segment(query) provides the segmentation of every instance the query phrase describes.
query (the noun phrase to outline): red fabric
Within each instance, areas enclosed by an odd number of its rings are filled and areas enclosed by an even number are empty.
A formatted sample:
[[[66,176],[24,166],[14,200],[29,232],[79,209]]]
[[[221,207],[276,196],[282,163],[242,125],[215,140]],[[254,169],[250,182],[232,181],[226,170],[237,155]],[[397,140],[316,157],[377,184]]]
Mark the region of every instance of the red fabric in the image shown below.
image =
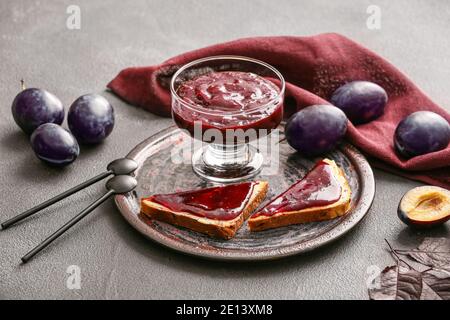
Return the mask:
[[[323,34],[310,37],[292,37],[288,36],[247,38],[216,45],[189,52],[175,57],[155,66],[124,69],[107,87],[129,103],[140,106],[153,113],[164,116],[170,116],[170,94],[168,90],[171,76],[183,64],[202,57],[226,54],[252,57],[266,62],[276,67],[283,75],[287,82],[285,106],[287,114],[306,106],[319,103],[325,103],[335,89],[346,82],[354,80],[367,80],[380,84],[387,92],[389,100],[383,116],[367,124],[355,126],[350,124],[347,135],[347,139],[370,157],[376,158],[375,166],[410,178],[450,189],[450,147],[440,151],[412,158],[408,160],[400,159],[396,154],[393,147],[393,135],[396,127],[400,120],[414,111],[423,110],[434,111],[450,121],[450,114],[434,103],[404,75],[387,61],[369,50],[343,36],[336,34]]]

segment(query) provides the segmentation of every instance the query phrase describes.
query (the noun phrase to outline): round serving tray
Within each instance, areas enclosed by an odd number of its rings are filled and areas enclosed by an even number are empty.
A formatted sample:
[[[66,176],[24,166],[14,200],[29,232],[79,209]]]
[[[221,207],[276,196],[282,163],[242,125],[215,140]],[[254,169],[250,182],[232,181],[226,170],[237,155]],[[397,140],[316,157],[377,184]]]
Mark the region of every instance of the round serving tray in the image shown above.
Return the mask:
[[[184,253],[206,258],[225,260],[269,260],[294,255],[320,247],[340,237],[353,228],[367,213],[373,201],[375,190],[374,176],[370,166],[364,156],[350,144],[342,144],[339,149],[325,156],[334,160],[344,171],[352,190],[351,210],[344,216],[328,221],[295,225],[258,232],[250,232],[246,223],[241,228],[232,240],[215,239],[190,230],[150,219],[140,213],[140,199],[156,193],[168,193],[211,186],[209,182],[204,181],[193,172],[190,161],[190,155],[193,149],[191,137],[176,127],[170,127],[145,140],[134,148],[126,157],[138,162],[138,168],[135,173],[138,183],[136,190],[128,194],[115,196],[116,205],[125,219],[136,229],[147,237],[165,246]],[[279,156],[274,156],[273,150],[265,150],[265,166],[261,173],[253,180],[265,180],[269,182],[269,190],[266,201],[286,189],[305,174],[314,164],[317,159],[303,158],[279,136],[276,151]]]

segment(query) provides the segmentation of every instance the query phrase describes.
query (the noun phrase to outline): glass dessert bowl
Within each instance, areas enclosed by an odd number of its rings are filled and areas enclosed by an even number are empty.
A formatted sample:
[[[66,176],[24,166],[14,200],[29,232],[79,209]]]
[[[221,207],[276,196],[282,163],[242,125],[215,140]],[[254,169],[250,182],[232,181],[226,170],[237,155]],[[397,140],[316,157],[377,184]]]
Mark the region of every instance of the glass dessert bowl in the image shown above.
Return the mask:
[[[283,117],[283,103],[285,87],[284,79],[278,70],[266,63],[255,59],[237,56],[214,56],[193,61],[180,68],[174,75],[171,81],[172,113],[173,118],[178,127],[187,131],[202,146],[196,148],[191,159],[194,172],[205,179],[216,182],[234,182],[250,178],[259,173],[263,164],[263,156],[254,145],[248,144],[266,136],[279,125]]]

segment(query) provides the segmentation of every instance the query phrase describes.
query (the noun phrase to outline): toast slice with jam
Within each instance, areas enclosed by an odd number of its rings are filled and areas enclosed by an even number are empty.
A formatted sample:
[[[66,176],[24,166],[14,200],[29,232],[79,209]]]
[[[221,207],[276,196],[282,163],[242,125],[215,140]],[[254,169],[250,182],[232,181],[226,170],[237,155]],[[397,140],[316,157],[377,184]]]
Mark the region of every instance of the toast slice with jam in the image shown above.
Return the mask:
[[[169,194],[156,194],[141,200],[141,212],[151,218],[186,228],[212,236],[217,238],[228,239],[232,238],[244,222],[259,205],[266,196],[268,185],[267,181],[254,181],[196,190],[187,191]]]
[[[327,159],[323,159],[316,164],[311,171],[308,172],[305,177],[297,182],[284,192],[276,197],[267,204],[259,211],[251,216],[248,221],[249,227],[251,231],[260,231],[295,224],[329,220],[343,215],[349,211],[351,199],[351,190],[347,180],[342,169],[338,167],[334,161]]]

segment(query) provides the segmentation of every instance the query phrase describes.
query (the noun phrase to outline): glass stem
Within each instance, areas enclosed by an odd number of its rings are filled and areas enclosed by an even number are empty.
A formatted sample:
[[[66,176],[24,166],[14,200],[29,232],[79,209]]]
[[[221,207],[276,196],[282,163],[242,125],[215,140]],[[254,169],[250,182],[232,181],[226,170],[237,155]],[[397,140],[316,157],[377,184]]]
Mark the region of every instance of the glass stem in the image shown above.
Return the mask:
[[[247,144],[226,145],[216,144],[209,144],[205,151],[203,155],[203,160],[206,165],[217,168],[221,168],[224,170],[240,167],[244,166],[249,163],[250,159],[250,155],[249,148]]]

